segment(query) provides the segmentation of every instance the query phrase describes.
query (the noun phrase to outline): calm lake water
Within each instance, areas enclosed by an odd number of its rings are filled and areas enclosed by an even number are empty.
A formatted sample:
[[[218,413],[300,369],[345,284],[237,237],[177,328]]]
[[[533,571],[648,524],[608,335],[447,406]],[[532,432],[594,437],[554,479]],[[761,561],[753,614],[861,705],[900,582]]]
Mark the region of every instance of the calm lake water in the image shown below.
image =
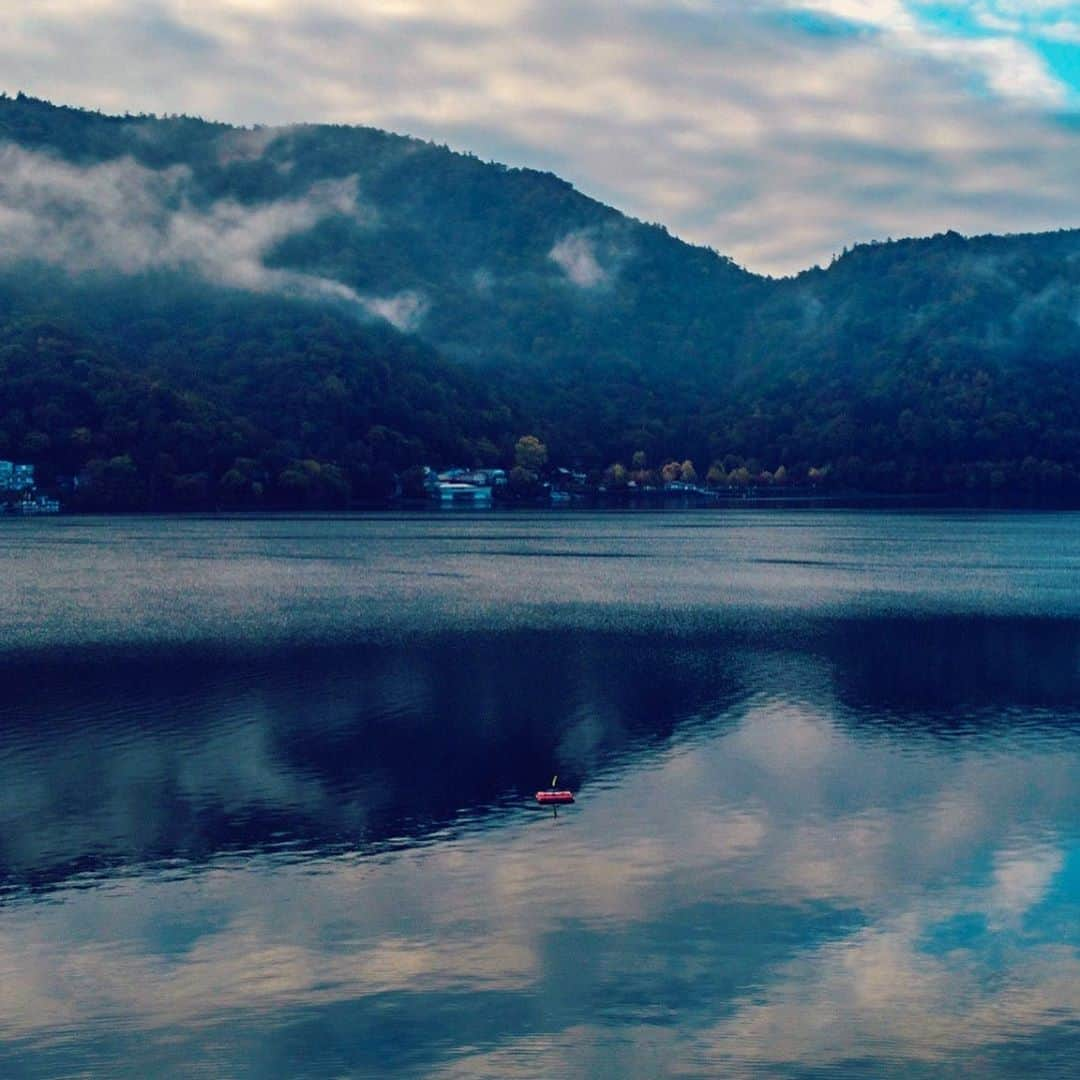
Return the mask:
[[[1080,514],[700,513],[223,519],[61,519],[0,522],[0,1076],[521,1077],[1074,1075],[1080,1066]],[[556,771],[579,801],[553,815],[531,801]]]

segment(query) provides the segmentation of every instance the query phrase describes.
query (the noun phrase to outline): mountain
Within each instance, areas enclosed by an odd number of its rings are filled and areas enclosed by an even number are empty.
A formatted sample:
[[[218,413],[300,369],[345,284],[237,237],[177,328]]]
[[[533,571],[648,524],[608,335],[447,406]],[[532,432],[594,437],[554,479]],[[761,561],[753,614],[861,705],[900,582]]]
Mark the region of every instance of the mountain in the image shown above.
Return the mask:
[[[0,99],[0,456],[34,461],[41,475],[81,475],[83,501],[98,506],[331,505],[384,496],[395,474],[421,463],[509,464],[517,436],[532,431],[547,441],[553,461],[598,469],[641,452],[651,466],[689,457],[724,482],[814,482],[858,490],[1080,496],[1080,232],[966,239],[955,234],[855,247],[826,268],[781,280],[764,278],[584,196],[553,175],[489,163],[427,143],[366,128],[315,125],[245,130],[186,117],[107,116],[19,97]]]

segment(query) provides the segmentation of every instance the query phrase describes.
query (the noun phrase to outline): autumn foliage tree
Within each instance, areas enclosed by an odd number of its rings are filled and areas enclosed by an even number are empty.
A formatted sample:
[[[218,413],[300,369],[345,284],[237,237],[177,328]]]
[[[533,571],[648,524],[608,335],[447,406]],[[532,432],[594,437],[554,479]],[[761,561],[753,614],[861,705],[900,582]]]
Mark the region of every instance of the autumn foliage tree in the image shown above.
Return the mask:
[[[515,446],[515,465],[538,475],[546,464],[548,460],[548,450],[545,444],[538,438],[532,435],[525,435],[518,440]]]

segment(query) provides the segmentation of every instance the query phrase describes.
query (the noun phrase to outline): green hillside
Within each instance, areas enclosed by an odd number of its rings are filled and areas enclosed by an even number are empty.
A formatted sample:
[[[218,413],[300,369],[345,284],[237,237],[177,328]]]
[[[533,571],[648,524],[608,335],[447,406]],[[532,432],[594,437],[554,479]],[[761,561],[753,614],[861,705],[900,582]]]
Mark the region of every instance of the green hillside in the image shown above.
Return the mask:
[[[41,477],[79,476],[82,505],[122,507],[343,505],[386,496],[395,475],[419,463],[509,464],[516,437],[532,431],[548,442],[552,461],[599,469],[642,451],[649,465],[688,458],[721,482],[800,483],[864,491],[939,492],[959,496],[1080,498],[1080,233],[966,239],[955,234],[857,247],[830,266],[779,281],[751,275],[715,252],[690,245],[588,198],[553,175],[492,164],[416,140],[363,128],[321,126],[244,130],[190,118],[110,117],[21,97],[0,99],[0,458],[33,461]]]

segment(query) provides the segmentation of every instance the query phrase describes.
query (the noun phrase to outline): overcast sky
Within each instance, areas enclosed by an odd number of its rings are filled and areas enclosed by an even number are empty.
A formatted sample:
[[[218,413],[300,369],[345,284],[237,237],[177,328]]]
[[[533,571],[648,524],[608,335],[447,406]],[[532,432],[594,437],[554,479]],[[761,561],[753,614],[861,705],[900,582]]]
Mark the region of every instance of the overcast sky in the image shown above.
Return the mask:
[[[364,123],[427,138],[492,159],[553,170],[598,199],[728,254],[753,270],[785,274],[824,261],[854,242],[956,229],[966,233],[1080,227],[1080,2],[1053,0],[609,0],[222,0],[0,0],[0,88],[108,111],[187,113],[249,125],[302,121]]]

